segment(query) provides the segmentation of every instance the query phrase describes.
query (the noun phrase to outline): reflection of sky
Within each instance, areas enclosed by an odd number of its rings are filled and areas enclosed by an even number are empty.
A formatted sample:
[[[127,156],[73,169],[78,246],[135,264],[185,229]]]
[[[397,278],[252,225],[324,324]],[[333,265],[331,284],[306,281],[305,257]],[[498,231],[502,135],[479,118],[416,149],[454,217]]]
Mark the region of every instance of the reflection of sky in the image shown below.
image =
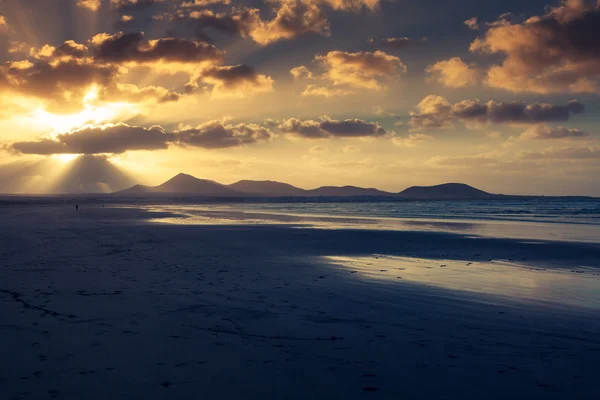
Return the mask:
[[[508,297],[518,300],[525,300],[543,303],[556,303],[600,309],[600,273],[591,269],[578,269],[574,271],[535,269],[501,261],[487,262],[486,263],[450,260],[433,260],[375,255],[367,257],[351,257],[339,256],[325,257],[327,261],[347,269],[358,277],[391,281],[402,283],[415,283],[447,289]]]
[[[292,224],[307,227],[317,227],[323,229],[366,229],[412,231],[445,232],[485,237],[584,242],[600,243],[600,228],[596,225],[592,225],[519,221],[479,220],[448,220],[432,218],[389,218],[345,216],[337,214],[330,215],[312,214],[297,214],[269,209],[262,210],[255,205],[249,210],[244,209],[244,205],[213,205],[207,206],[179,205],[149,206],[152,211],[170,212],[181,216],[156,220],[164,223],[187,224]]]

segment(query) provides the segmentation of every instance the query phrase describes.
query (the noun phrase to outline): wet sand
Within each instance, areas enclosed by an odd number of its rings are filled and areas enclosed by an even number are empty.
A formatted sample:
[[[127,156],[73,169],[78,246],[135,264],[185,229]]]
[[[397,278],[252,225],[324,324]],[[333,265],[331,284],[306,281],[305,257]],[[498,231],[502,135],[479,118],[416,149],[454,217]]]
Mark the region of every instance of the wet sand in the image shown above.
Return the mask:
[[[231,223],[225,225],[164,223],[177,218],[163,210],[152,214],[140,209],[82,208],[77,214],[70,206],[20,206],[0,208],[0,398],[5,399],[87,399],[258,398],[313,399],[412,398],[416,399],[595,398],[599,391],[600,328],[600,248],[599,244],[485,237],[439,231],[356,229],[298,225],[294,218],[271,225]]]

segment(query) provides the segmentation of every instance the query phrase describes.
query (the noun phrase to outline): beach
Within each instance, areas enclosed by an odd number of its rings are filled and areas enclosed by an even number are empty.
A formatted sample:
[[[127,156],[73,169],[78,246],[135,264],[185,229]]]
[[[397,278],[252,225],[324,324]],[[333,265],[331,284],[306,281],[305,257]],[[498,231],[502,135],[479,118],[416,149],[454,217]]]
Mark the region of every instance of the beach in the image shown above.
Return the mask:
[[[205,206],[192,212],[184,206],[84,205],[77,212],[71,204],[19,204],[0,207],[0,344],[0,398],[5,399],[168,399],[179,398],[374,399],[507,399],[595,399],[600,391],[599,372],[600,342],[600,247],[592,228],[573,224],[572,231],[560,233],[560,224],[545,226],[516,221],[484,222],[470,221],[415,221],[407,225],[352,216],[339,218],[278,212],[256,205],[254,210]]]

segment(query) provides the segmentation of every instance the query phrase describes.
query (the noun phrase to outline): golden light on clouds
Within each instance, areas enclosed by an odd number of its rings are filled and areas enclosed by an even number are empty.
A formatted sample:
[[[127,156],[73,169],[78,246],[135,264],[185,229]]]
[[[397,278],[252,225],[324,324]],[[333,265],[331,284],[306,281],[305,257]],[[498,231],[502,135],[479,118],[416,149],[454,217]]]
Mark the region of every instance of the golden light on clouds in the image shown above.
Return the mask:
[[[495,192],[497,182],[510,182],[513,192],[527,191],[541,182],[555,189],[554,179],[588,190],[590,177],[600,176],[597,152],[598,144],[598,104],[600,59],[596,40],[600,17],[600,3],[594,0],[556,2],[532,11],[516,9],[501,15],[488,3],[485,15],[499,16],[487,22],[475,9],[460,15],[447,11],[445,24],[431,23],[431,5],[375,0],[273,0],[253,2],[233,0],[4,0],[0,0],[0,154],[7,163],[44,158],[72,169],[113,164],[133,173],[137,181],[152,184],[179,171],[214,180],[271,179],[307,186],[342,184],[372,186],[394,191],[412,184],[427,185],[459,180]],[[547,149],[558,146],[568,147],[567,158]],[[497,148],[512,149],[492,157],[480,157]],[[360,153],[334,150],[360,147]],[[524,160],[522,154],[540,154]],[[442,2],[435,8],[454,7]],[[78,162],[77,154],[87,157]]]
[[[120,117],[131,116],[140,110],[139,106],[135,104],[122,102],[112,103],[98,104],[99,96],[99,89],[96,85],[92,85],[83,98],[81,111],[73,114],[60,115],[49,112],[42,107],[38,108],[25,118],[29,121],[37,125],[51,129],[53,134],[68,132],[88,124],[96,125],[112,121]]]

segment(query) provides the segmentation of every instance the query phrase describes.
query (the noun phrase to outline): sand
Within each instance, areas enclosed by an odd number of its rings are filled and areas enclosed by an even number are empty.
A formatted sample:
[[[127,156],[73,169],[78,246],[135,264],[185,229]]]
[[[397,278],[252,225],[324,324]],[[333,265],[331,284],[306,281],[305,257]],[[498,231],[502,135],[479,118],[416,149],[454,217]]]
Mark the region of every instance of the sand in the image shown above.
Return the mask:
[[[596,399],[600,391],[600,297],[600,247],[595,243],[528,241],[511,238],[476,237],[449,232],[306,227],[298,228],[293,219],[275,224],[176,224],[151,222],[148,217],[170,220],[169,213],[83,206],[77,214],[71,206],[18,206],[0,208],[0,399],[184,399],[207,398],[234,399],[458,399]]]

